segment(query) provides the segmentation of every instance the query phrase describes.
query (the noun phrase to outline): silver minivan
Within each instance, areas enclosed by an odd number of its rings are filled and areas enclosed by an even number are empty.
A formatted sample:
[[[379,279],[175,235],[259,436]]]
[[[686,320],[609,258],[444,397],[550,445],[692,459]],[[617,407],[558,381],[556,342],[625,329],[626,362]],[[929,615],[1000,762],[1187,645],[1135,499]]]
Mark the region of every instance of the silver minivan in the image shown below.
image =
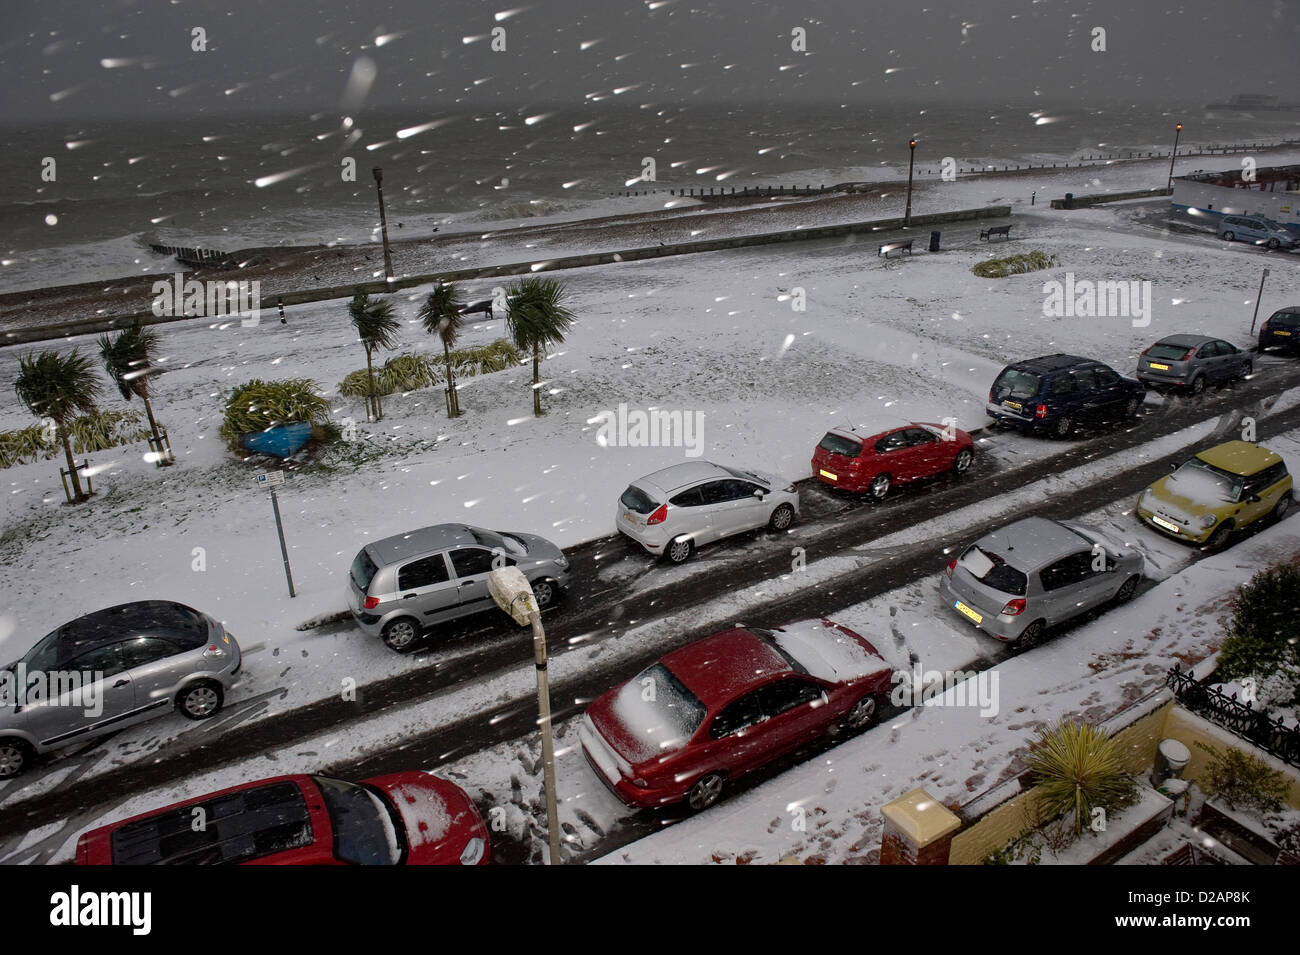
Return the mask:
[[[219,621],[187,606],[170,601],[152,600],[118,605],[77,618],[42,638],[22,659],[0,670],[0,779],[15,776],[27,766],[32,756],[89,740],[176,710],[192,720],[207,719],[217,713],[242,664],[241,649]]]
[[[536,535],[514,532],[499,532],[463,524],[446,524],[427,527],[367,544],[354,558],[349,574],[348,606],[364,633],[381,637],[389,647],[400,652],[411,650],[422,633],[431,626],[495,608],[486,583],[492,570],[508,566],[518,567],[530,582],[538,608],[544,610],[556,601],[568,582],[568,561],[558,546]]]
[[[1223,215],[1220,220],[1217,230],[1218,236],[1227,241],[1240,240],[1262,245],[1271,250],[1282,248],[1292,248],[1296,242],[1295,236],[1278,222],[1262,216],[1247,216]]]
[[[1047,629],[1111,601],[1126,601],[1134,595],[1144,569],[1144,556],[1090,526],[1030,516],[981,537],[948,566],[946,574],[940,578],[939,592],[949,607],[979,629],[1022,650],[1040,643]]]

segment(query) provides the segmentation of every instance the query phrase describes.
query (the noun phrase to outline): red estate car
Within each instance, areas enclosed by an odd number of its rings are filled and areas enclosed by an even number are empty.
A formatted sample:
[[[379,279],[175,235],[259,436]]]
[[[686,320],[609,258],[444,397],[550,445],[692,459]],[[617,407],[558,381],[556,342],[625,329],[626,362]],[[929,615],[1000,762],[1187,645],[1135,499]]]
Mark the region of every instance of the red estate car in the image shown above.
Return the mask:
[[[695,811],[716,803],[727,783],[832,729],[861,729],[873,722],[891,687],[893,669],[867,640],[851,630],[828,620],[806,620],[776,629],[731,629],[675,650],[625,684],[602,695],[586,711],[579,732],[584,752],[598,775],[621,800],[632,807],[647,808],[684,801]]]
[[[290,775],[255,781],[176,804],[86,832],[79,838],[75,862],[85,865],[210,864],[293,865],[385,865],[486,864],[489,860],[489,837],[481,817],[470,798],[455,784],[423,772],[402,772],[353,783],[318,775]]]
[[[812,461],[813,472],[822,483],[856,492],[867,492],[877,499],[884,499],[893,485],[936,476],[946,472],[960,474],[969,469],[974,459],[974,442],[971,435],[954,427],[946,429],[936,424],[912,422],[897,419],[886,425],[879,419],[852,427],[830,429],[815,449]]]

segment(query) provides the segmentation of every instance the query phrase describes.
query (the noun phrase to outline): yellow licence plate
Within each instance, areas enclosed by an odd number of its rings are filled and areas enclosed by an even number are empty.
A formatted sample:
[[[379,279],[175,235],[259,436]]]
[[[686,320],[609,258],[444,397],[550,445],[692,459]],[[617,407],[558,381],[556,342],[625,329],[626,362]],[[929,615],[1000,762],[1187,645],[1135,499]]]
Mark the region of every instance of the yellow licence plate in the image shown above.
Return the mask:
[[[1169,365],[1159,363],[1151,362],[1149,366],[1153,369],[1162,371],[1169,370]]]
[[[972,620],[977,624],[982,623],[983,615],[968,606],[959,600],[953,604],[958,611]]]
[[[1008,408],[1017,411],[1021,411],[1023,407],[1022,403],[1007,400],[1003,400],[1003,405]]]
[[[1158,515],[1153,514],[1151,519],[1153,523],[1170,531],[1176,533],[1181,533],[1181,528],[1175,524],[1162,518]]]
[[[820,476],[832,481],[838,481],[837,475],[831,472],[824,470],[819,470]]]
[[[1274,330],[1272,334],[1289,337],[1293,334],[1289,331],[1278,330]]]

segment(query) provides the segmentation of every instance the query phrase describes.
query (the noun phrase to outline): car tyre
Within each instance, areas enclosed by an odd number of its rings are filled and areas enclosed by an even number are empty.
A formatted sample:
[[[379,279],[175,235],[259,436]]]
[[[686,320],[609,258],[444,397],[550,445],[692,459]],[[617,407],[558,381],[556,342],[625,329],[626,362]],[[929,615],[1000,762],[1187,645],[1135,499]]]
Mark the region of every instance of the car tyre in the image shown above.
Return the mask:
[[[557,584],[549,578],[542,578],[531,583],[535,602],[539,610],[544,610],[554,605],[560,597],[560,590]]]
[[[223,692],[221,684],[206,680],[189,685],[179,694],[176,706],[187,719],[198,721],[210,718],[220,710],[223,702]]]
[[[1274,521],[1278,522],[1284,519],[1289,512],[1293,502],[1292,492],[1288,491],[1283,493],[1274,507],[1272,514]]]
[[[1123,603],[1132,599],[1135,593],[1140,579],[1140,575],[1133,575],[1128,578],[1117,591],[1114,598],[1115,603]]]
[[[783,503],[774,510],[769,520],[768,525],[769,529],[776,531],[783,531],[789,528],[794,520],[794,511],[793,506],[787,503]]]
[[[691,810],[697,812],[708,808],[718,801],[722,794],[725,787],[725,776],[719,772],[709,772],[696,781],[688,791],[686,798],[686,803]]]
[[[1189,385],[1189,392],[1194,397],[1199,397],[1204,393],[1206,385],[1205,377],[1202,375],[1196,375]]]
[[[1074,428],[1074,422],[1070,415],[1063,415],[1056,423],[1053,429],[1053,435],[1058,438],[1063,439],[1069,438],[1073,434]]]
[[[668,543],[664,550],[664,557],[669,563],[679,565],[685,563],[693,554],[695,550],[694,542],[691,538],[683,536],[674,539]]]
[[[1019,653],[1037,646],[1042,642],[1046,628],[1044,621],[1040,619],[1031,623],[1014,643],[1014,649]]]
[[[1237,380],[1246,381],[1253,373],[1253,364],[1248,361],[1243,364]]]
[[[1280,241],[1276,238],[1270,238],[1265,244],[1266,248],[1271,251],[1277,250],[1280,246]]]
[[[1231,231],[1226,231],[1222,234],[1222,238],[1226,241],[1230,242],[1235,239],[1235,233]]]
[[[879,702],[873,695],[868,694],[856,701],[845,716],[841,724],[841,731],[848,733],[856,732],[866,729],[876,721],[880,709]]]
[[[1232,520],[1225,520],[1217,527],[1204,544],[1206,551],[1213,553],[1223,550],[1229,543],[1234,527]]]
[[[1143,399],[1137,396],[1132,396],[1126,403],[1124,412],[1127,419],[1134,419],[1138,416],[1143,403]]]
[[[968,448],[963,448],[958,453],[954,459],[952,469],[954,474],[960,475],[966,472],[970,467],[973,462],[974,454],[972,450]]]
[[[22,773],[28,766],[33,755],[33,750],[23,739],[11,738],[0,739],[0,779],[7,779],[15,777]]]
[[[886,473],[882,473],[873,478],[869,486],[869,492],[872,498],[876,500],[883,500],[888,494],[892,486],[892,479],[890,475]]]
[[[382,638],[385,644],[391,649],[400,653],[408,652],[415,644],[420,635],[421,629],[417,621],[409,617],[400,617],[389,622],[383,629]]]

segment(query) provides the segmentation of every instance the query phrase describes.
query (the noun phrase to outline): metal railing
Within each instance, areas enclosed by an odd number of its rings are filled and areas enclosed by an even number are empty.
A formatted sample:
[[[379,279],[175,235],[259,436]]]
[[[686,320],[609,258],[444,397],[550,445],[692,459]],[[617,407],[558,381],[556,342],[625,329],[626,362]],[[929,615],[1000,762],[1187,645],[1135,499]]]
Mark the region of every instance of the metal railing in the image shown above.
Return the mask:
[[[1190,669],[1184,671],[1176,664],[1167,674],[1165,682],[1181,705],[1293,766],[1300,767],[1300,730],[1286,725],[1280,718],[1274,720],[1266,713],[1237,698],[1235,694],[1226,694],[1214,687],[1198,681]]]

